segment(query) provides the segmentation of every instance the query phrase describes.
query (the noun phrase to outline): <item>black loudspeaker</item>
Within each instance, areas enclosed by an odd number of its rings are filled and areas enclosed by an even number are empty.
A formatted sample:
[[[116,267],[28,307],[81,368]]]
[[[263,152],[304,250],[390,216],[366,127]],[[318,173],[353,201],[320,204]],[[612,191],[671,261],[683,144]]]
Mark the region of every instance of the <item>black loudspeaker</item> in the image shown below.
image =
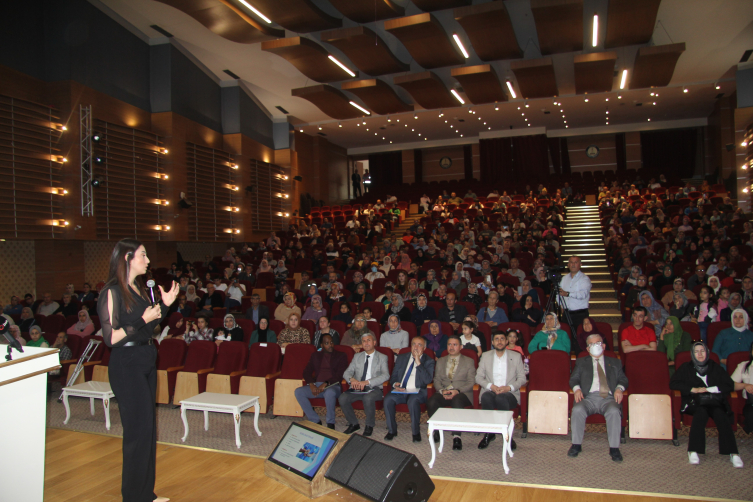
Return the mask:
[[[369,499],[379,502],[426,502],[434,491],[435,487],[420,461],[414,455],[359,435],[353,435],[341,449],[325,474],[325,478],[343,486]]]

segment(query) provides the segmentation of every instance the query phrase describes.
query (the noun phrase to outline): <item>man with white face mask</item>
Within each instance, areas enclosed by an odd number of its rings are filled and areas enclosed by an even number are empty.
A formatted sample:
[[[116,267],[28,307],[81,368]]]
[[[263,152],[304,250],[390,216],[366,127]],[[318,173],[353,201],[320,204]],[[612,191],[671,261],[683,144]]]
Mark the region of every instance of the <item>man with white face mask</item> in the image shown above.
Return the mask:
[[[605,417],[609,442],[609,453],[613,461],[620,463],[623,459],[619,449],[621,430],[621,404],[624,392],[628,386],[628,379],[623,373],[621,364],[616,358],[603,356],[604,346],[602,336],[594,333],[585,340],[590,357],[578,358],[572,372],[569,383],[574,393],[575,404],[572,409],[571,420],[572,445],[568,452],[568,457],[577,457],[581,450],[587,416],[599,413]]]

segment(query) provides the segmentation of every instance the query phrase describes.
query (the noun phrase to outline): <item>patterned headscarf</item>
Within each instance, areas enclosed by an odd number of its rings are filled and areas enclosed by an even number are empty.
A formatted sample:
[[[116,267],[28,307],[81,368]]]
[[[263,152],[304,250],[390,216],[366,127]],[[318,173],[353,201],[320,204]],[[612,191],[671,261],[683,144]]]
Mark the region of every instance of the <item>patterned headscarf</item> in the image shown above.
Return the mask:
[[[396,333],[401,331],[401,325],[399,316],[396,314],[391,314],[388,319],[388,331],[391,333]],[[397,328],[393,330],[389,325],[389,320],[390,320],[394,317],[397,321]]]
[[[402,297],[398,294],[394,295],[393,294],[390,310],[396,314],[400,312],[404,307],[404,301]]]
[[[443,335],[440,321],[436,320],[432,320],[429,324],[429,330],[425,337],[427,341],[427,347],[433,351],[438,355],[440,348],[440,340]],[[433,325],[437,325],[439,332],[437,335],[434,335],[430,332]]]

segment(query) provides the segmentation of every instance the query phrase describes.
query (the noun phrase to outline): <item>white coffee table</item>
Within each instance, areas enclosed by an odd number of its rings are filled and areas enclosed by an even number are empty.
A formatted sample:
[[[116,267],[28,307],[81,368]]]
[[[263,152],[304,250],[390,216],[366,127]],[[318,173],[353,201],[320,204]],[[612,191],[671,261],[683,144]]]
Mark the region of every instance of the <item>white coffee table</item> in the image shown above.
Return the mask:
[[[444,443],[444,430],[457,431],[501,434],[503,439],[502,461],[505,473],[510,474],[506,459],[506,454],[513,458],[513,453],[510,445],[514,429],[513,411],[441,408],[428,420],[429,428],[429,441],[432,451],[432,458],[428,465],[432,469],[436,458],[433,432],[437,429],[440,433],[440,441],[439,450],[441,454]]]
[[[239,449],[241,447],[240,434],[240,422],[243,411],[253,406],[255,407],[254,420],[254,427],[258,436],[262,435],[258,427],[259,409],[258,396],[251,396],[228,394],[223,394],[205,392],[184,400],[180,401],[181,407],[181,415],[184,426],[185,435],[181,438],[184,443],[189,433],[189,428],[186,417],[186,410],[195,410],[204,412],[204,420],[205,430],[208,430],[208,413],[212,412],[233,414],[234,419],[236,444]]]
[[[70,417],[69,396],[86,397],[90,398],[90,405],[91,415],[95,415],[94,403],[94,399],[102,399],[104,408],[107,430],[110,430],[110,400],[115,396],[108,382],[91,381],[63,388],[63,401],[66,412],[66,417],[64,424],[68,424]]]

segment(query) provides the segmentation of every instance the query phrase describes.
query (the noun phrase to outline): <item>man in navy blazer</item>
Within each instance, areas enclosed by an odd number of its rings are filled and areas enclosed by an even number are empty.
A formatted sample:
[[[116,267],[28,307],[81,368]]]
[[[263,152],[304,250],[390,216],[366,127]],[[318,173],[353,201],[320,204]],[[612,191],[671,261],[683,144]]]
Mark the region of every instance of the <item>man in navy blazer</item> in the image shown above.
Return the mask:
[[[426,342],[423,337],[417,336],[411,340],[411,352],[401,354],[397,357],[390,380],[393,391],[384,398],[384,407],[388,428],[388,432],[384,440],[391,440],[397,435],[396,410],[396,404],[407,404],[411,420],[413,443],[421,442],[420,427],[421,404],[425,404],[427,399],[427,385],[433,382],[435,361],[424,353]]]

